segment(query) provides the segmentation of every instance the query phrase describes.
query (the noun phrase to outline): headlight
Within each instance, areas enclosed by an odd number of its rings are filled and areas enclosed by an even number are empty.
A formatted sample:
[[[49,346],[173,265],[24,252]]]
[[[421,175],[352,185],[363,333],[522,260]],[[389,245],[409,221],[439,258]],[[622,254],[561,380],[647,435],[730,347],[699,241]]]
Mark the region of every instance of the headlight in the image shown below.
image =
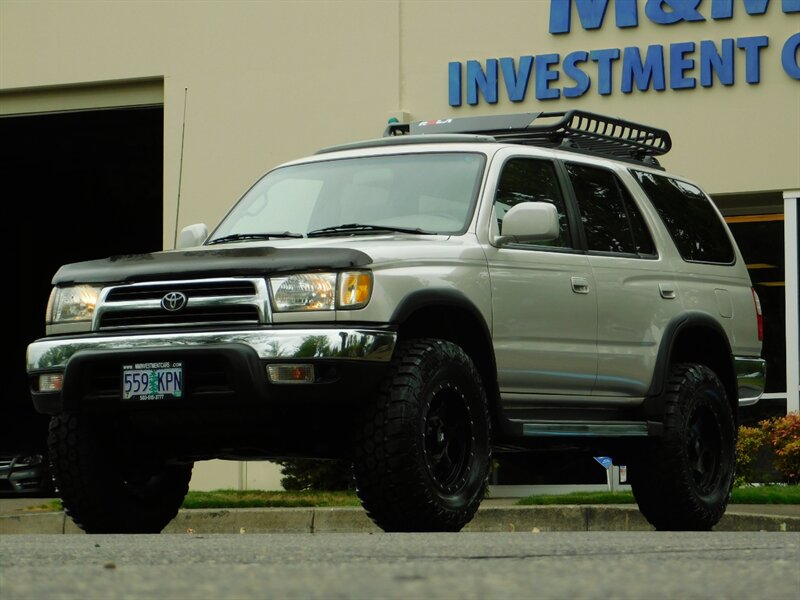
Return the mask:
[[[336,274],[328,273],[314,273],[292,275],[285,277],[271,279],[274,310],[279,311],[304,311],[333,310],[335,300]]]
[[[82,285],[63,288],[54,288],[49,299],[46,319],[48,323],[62,323],[84,321],[91,321],[101,288],[97,286]]]
[[[337,273],[315,273],[297,274],[269,279],[272,293],[273,309],[277,312],[334,310],[334,308],[347,309],[361,308],[369,302],[372,289],[372,275],[367,270]]]

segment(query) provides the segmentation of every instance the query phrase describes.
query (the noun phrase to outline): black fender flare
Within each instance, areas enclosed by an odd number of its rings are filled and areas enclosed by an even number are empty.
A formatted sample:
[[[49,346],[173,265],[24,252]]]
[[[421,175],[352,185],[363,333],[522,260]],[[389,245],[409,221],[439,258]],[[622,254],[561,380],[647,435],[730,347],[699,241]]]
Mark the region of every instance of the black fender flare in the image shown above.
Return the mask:
[[[717,320],[707,313],[696,311],[688,311],[677,316],[667,324],[661,340],[658,352],[652,381],[645,400],[644,407],[645,416],[650,420],[661,422],[663,418],[663,406],[662,397],[667,379],[676,341],[681,333],[688,328],[699,327],[707,328],[716,332],[722,340],[725,346],[732,373],[735,373],[733,358],[727,334]]]
[[[480,324],[485,338],[491,341],[492,337],[488,324],[480,311],[471,300],[458,290],[447,288],[425,288],[409,293],[396,307],[390,319],[391,324],[398,326],[408,319],[416,311],[429,307],[451,307],[463,309],[472,314]]]
[[[479,325],[482,338],[486,342],[485,347],[489,362],[487,366],[492,372],[495,389],[497,385],[497,369],[493,342],[490,328],[483,315],[476,305],[464,294],[457,289],[447,288],[424,288],[409,293],[396,307],[390,319],[392,327],[399,329],[406,320],[414,313],[429,307],[436,308],[458,308],[472,315]],[[499,397],[499,389],[486,390],[492,399]]]

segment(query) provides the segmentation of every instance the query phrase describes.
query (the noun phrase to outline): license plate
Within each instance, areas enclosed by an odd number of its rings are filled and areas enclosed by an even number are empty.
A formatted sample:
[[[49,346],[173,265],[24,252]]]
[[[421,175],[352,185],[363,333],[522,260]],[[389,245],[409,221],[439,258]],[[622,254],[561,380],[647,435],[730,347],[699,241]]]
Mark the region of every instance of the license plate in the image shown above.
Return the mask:
[[[161,400],[181,397],[183,390],[183,362],[151,362],[122,365],[122,396],[124,400]]]

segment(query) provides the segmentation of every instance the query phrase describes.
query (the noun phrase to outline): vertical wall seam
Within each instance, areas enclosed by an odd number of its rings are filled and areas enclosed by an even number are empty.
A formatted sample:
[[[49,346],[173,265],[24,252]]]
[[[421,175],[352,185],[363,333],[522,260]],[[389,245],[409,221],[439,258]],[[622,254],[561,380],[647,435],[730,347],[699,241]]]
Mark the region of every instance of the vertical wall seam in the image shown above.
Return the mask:
[[[397,36],[398,34],[397,49],[398,54],[397,63],[397,103],[396,110],[400,111],[405,110],[404,103],[404,96],[403,49],[403,0],[397,0]]]

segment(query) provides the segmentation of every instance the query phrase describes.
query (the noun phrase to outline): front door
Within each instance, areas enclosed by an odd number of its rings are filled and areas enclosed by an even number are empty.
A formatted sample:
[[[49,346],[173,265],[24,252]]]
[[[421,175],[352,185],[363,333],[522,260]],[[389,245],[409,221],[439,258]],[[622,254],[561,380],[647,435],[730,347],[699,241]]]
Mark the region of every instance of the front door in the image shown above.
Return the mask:
[[[597,323],[597,301],[594,278],[586,255],[577,248],[574,216],[567,207],[555,163],[551,160],[512,155],[503,164],[499,175],[494,202],[492,225],[495,235],[502,234],[503,217],[512,206],[524,202],[548,202],[555,205],[559,214],[561,229],[559,238],[550,242],[514,243],[500,247],[488,246],[487,256],[492,285],[493,333],[500,391],[506,409],[523,408],[534,401],[534,396],[569,395],[589,396],[594,385],[597,365],[596,339]]]

